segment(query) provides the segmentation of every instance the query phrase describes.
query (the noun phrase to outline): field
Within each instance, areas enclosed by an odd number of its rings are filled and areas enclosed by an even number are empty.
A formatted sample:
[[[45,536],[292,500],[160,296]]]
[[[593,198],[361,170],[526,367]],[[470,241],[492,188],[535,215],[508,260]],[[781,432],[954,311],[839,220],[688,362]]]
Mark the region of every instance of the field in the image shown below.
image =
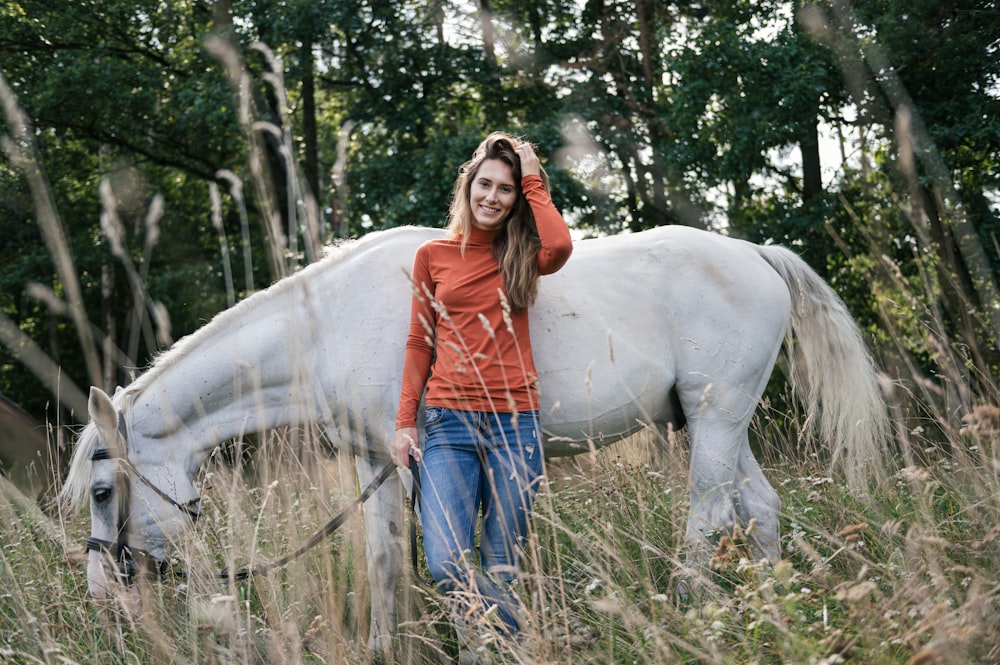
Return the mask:
[[[890,397],[895,433],[886,445],[896,463],[887,482],[859,495],[828,473],[824,453],[802,443],[811,424],[764,401],[752,431],[765,472],[782,497],[782,562],[771,566],[749,560],[738,535],[720,541],[699,595],[680,599],[677,584],[696,574],[685,568],[681,542],[687,515],[687,448],[684,433],[646,432],[602,451],[549,463],[539,500],[520,592],[529,623],[522,644],[511,652],[483,640],[484,659],[498,650],[513,663],[741,664],[760,663],[923,665],[1000,662],[1000,409],[983,403],[964,420],[927,386],[947,385],[971,404],[970,394],[1000,396],[994,377],[976,377],[976,391],[969,387],[969,367],[944,334],[932,333],[929,352],[944,375],[926,379],[913,365]],[[90,532],[87,514],[68,514],[51,502],[39,506],[4,479],[0,502],[0,663],[87,664],[400,663],[414,665],[453,662],[459,649],[446,606],[413,572],[402,589],[399,637],[391,652],[373,654],[367,649],[369,588],[364,557],[363,508],[331,539],[286,567],[248,581],[229,583],[217,574],[281,558],[352,501],[358,491],[350,458],[328,453],[314,431],[263,432],[251,450],[225,449],[199,475],[203,517],[182,543],[163,578],[140,580],[141,606],[125,596],[99,604],[87,592],[84,541]],[[40,213],[40,224],[56,222]]]
[[[863,496],[849,493],[841,482],[826,475],[817,455],[792,459],[777,453],[790,442],[760,451],[768,474],[783,498],[783,561],[772,568],[747,560],[739,542],[721,541],[707,592],[686,605],[675,597],[676,580],[684,570],[679,548],[686,514],[686,447],[682,433],[665,437],[650,432],[596,453],[550,462],[537,506],[535,530],[521,592],[530,622],[523,644],[509,662],[581,663],[1000,663],[1000,580],[1000,469],[990,411],[982,409],[980,421],[957,428],[925,427],[899,432],[895,445],[901,465],[888,485]],[[194,533],[179,545],[172,569],[161,581],[143,581],[141,611],[130,610],[127,602],[96,603],[88,596],[82,543],[89,531],[88,517],[41,510],[8,485],[2,503],[3,544],[0,571],[0,662],[25,663],[435,663],[452,661],[458,648],[440,599],[413,576],[401,593],[404,609],[396,649],[376,659],[365,647],[368,615],[361,512],[336,536],[286,568],[248,582],[226,584],[216,573],[273,559],[292,549],[357,495],[350,459],[323,454],[320,443],[306,432],[275,432],[264,438],[240,472],[220,457],[203,472],[204,514]],[[763,409],[755,432],[775,438],[780,417]],[[924,432],[944,429],[953,437],[934,441]]]

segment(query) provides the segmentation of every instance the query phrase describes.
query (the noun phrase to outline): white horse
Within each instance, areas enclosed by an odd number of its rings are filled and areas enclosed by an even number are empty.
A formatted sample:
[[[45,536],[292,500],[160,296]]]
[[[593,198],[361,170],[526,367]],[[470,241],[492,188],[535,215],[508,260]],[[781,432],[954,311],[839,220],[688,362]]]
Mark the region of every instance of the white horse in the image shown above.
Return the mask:
[[[718,535],[756,521],[750,537],[755,557],[779,560],[779,499],[751,452],[747,429],[786,335],[797,346],[793,358],[805,404],[832,450],[831,459],[856,486],[882,471],[889,426],[874,366],[856,323],[831,288],[794,253],[781,247],[757,245],[685,227],[670,226],[641,233],[578,242],[571,260],[559,273],[542,278],[538,301],[531,312],[531,336],[539,374],[546,456],[570,455],[603,446],[653,424],[687,425],[689,432],[691,505],[685,536],[690,561],[705,561]],[[226,439],[283,425],[316,423],[327,429],[332,441],[351,442],[362,486],[366,486],[389,457],[412,297],[408,274],[416,248],[441,230],[403,228],[370,235],[238,304],[174,346],[133,383],[112,398],[92,388],[89,422],[79,439],[62,495],[79,505],[89,493],[92,529],[88,576],[91,593],[102,597],[116,574],[101,551],[118,542],[165,561],[169,544],[190,525],[198,509],[197,470],[215,447]],[[409,472],[400,472],[374,493],[365,510],[368,573],[372,587],[370,648],[387,648],[396,627],[395,587],[402,573],[404,494]]]

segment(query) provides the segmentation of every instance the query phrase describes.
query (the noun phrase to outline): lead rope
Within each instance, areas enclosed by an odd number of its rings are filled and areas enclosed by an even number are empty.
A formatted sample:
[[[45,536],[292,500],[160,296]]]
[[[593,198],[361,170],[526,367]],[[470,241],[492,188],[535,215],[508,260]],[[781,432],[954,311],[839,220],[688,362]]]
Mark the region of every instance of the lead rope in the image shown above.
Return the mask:
[[[431,578],[423,576],[420,572],[419,543],[417,531],[418,511],[421,494],[421,484],[419,463],[410,453],[409,462],[412,478],[410,502],[410,539],[411,561],[413,574],[419,584],[428,587],[435,587],[436,583]]]
[[[275,561],[257,566],[253,568],[231,573],[227,570],[223,570],[217,577],[231,582],[244,581],[257,576],[263,576],[276,569],[284,567],[307,552],[332,534],[347,521],[353,512],[370,498],[374,493],[396,469],[394,463],[388,463],[354,501],[294,551]]]

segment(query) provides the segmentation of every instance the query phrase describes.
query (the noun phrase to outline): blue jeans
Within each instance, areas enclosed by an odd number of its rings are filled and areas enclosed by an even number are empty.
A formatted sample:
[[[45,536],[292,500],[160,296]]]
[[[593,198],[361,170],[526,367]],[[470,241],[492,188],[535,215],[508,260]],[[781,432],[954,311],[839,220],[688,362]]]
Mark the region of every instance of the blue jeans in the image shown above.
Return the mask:
[[[517,578],[532,505],[543,469],[543,453],[540,438],[537,412],[507,413],[470,412],[439,407],[427,407],[425,415],[426,436],[423,451],[420,504],[425,553],[431,575],[441,590],[460,601],[465,600],[469,610],[476,600],[482,601],[484,610],[493,604],[513,634],[521,628],[519,604],[510,586]],[[486,574],[477,570],[472,557],[476,524],[481,509],[483,517],[479,561]]]

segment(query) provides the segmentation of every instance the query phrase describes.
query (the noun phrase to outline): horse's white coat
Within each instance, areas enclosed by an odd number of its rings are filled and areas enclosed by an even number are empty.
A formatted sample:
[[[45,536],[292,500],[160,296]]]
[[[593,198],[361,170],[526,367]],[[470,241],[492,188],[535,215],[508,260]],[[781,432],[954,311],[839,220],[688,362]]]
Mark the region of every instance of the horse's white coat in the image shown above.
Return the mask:
[[[850,480],[858,482],[880,466],[888,428],[873,366],[855,323],[833,291],[790,250],[760,246],[676,225],[638,234],[578,242],[569,263],[557,274],[542,278],[539,299],[531,314],[532,345],[539,372],[547,456],[569,455],[609,443],[650,424],[687,422],[691,444],[691,507],[685,541],[695,562],[706,558],[714,534],[757,520],[752,542],[757,556],[779,559],[778,498],[749,449],[747,428],[791,322],[802,364],[818,393],[806,392],[806,404],[824,403],[822,429]],[[417,246],[442,232],[408,227],[370,236],[235,306],[180,342],[112,401],[125,414],[127,455],[139,471],[183,502],[195,497],[194,477],[205,458],[222,440],[280,425],[313,421],[327,428],[333,440],[355,446],[361,484],[366,484],[386,459],[393,430],[409,317],[411,287],[407,275]],[[370,644],[374,649],[387,645],[395,628],[395,586],[401,574],[403,497],[400,480],[394,477],[366,506],[369,575],[373,592]],[[162,557],[175,531],[185,527],[174,507],[147,491],[131,507],[129,542]],[[96,487],[113,488],[113,461],[89,462],[91,451],[115,436],[114,427],[95,418],[80,438],[63,494],[79,499]],[[115,540],[114,504],[91,501],[93,537]],[[98,595],[107,581],[97,553],[91,553],[90,586]],[[91,410],[107,397],[94,390]]]

